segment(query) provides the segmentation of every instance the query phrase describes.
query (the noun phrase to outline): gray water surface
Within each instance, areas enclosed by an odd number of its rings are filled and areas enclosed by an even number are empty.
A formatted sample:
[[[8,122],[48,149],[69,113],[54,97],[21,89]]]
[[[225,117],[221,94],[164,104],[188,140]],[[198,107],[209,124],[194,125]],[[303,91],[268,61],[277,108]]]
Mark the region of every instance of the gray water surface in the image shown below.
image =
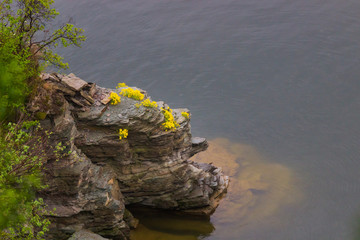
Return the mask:
[[[176,0],[101,0],[57,0],[55,6],[62,14],[59,19],[73,17],[77,25],[85,29],[88,39],[81,49],[66,49],[59,51],[71,65],[70,71],[84,79],[105,87],[114,88],[119,81],[148,90],[154,100],[165,100],[172,108],[185,107],[190,108],[193,135],[206,137],[210,139],[221,137],[235,142],[253,145],[268,161],[286,166],[294,171],[298,189],[303,190],[304,199],[292,207],[284,205],[274,216],[258,220],[242,227],[230,223],[220,224],[215,216],[210,220],[214,228],[210,233],[193,235],[197,238],[211,239],[326,240],[356,239],[357,222],[360,215],[360,113],[360,0]],[[270,222],[284,219],[281,226],[274,227]]]

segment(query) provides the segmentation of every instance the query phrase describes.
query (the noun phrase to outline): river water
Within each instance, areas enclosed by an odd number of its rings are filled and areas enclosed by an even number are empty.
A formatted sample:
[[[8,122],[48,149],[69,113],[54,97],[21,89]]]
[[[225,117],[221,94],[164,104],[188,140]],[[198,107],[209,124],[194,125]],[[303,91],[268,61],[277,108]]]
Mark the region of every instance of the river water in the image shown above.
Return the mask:
[[[173,108],[186,107],[191,110],[192,135],[206,137],[210,140],[213,147],[202,160],[207,158],[223,166],[232,179],[230,191],[209,221],[176,216],[166,213],[137,214],[143,224],[133,234],[134,239],[219,239],[315,240],[324,239],[329,240],[360,239],[360,113],[360,1],[355,0],[132,0],[57,0],[55,6],[62,14],[58,20],[73,17],[77,25],[85,29],[88,39],[81,49],[66,49],[59,51],[71,65],[70,71],[84,79],[105,87],[115,87],[119,81],[147,90],[154,100],[163,100]]]

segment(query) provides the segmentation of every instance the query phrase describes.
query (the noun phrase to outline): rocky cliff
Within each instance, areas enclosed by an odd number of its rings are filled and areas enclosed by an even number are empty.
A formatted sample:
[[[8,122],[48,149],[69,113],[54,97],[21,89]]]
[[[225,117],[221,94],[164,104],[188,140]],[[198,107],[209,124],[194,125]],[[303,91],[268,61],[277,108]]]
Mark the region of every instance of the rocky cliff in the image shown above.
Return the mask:
[[[223,175],[221,169],[209,164],[189,161],[190,157],[208,147],[206,139],[191,137],[189,118],[182,116],[181,112],[188,112],[188,109],[173,109],[173,116],[179,127],[170,131],[163,130],[164,115],[160,108],[168,106],[163,102],[157,102],[158,107],[150,108],[135,105],[140,101],[122,96],[120,104],[114,105],[109,104],[109,96],[111,92],[119,92],[119,90],[105,89],[79,79],[75,75],[43,74],[44,86],[43,91],[28,109],[41,119],[42,127],[54,131],[52,138],[54,142],[62,141],[72,153],[58,160],[50,160],[46,167],[46,178],[49,188],[39,193],[51,209],[56,208],[55,213],[51,218],[52,223],[51,238],[58,239],[66,239],[77,230],[86,229],[112,239],[128,239],[130,227],[136,227],[136,221],[125,207],[129,205],[141,205],[155,208],[184,211],[193,214],[210,215],[218,206],[221,195],[226,191],[229,182],[228,177]],[[119,129],[128,129],[128,138],[120,140],[118,133]],[[149,97],[145,91],[138,89],[145,95],[145,99]],[[39,107],[44,105],[45,100],[47,108]]]

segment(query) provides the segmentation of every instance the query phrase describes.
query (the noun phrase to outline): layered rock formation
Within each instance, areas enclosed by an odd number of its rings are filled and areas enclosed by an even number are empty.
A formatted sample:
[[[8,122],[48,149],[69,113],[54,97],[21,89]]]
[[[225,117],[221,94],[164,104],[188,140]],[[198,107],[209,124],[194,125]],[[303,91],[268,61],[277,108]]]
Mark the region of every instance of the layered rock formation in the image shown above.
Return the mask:
[[[228,177],[223,175],[221,169],[206,163],[197,163],[188,160],[191,156],[206,149],[208,145],[205,139],[191,137],[189,120],[180,114],[188,109],[174,109],[173,113],[175,120],[179,125],[175,130],[165,132],[161,124],[164,122],[164,116],[160,108],[168,106],[160,101],[157,108],[136,107],[137,100],[121,96],[121,103],[114,105],[108,104],[110,92],[119,90],[105,89],[86,82],[71,74],[67,76],[56,74],[43,74],[44,87],[52,97],[52,104],[60,109],[59,111],[44,110],[36,107],[36,102],[31,106],[35,116],[48,115],[42,122],[43,127],[54,130],[53,140],[65,142],[72,154],[57,161],[48,161],[46,175],[50,188],[40,193],[50,208],[55,207],[56,216],[52,217],[52,238],[65,239],[78,230],[86,229],[112,239],[128,239],[129,229],[137,224],[125,206],[131,204],[137,204],[156,208],[185,211],[194,214],[210,215],[216,208],[221,195],[226,191],[228,184]],[[119,140],[118,129],[128,129],[128,138]],[[147,98],[146,92],[139,89]]]

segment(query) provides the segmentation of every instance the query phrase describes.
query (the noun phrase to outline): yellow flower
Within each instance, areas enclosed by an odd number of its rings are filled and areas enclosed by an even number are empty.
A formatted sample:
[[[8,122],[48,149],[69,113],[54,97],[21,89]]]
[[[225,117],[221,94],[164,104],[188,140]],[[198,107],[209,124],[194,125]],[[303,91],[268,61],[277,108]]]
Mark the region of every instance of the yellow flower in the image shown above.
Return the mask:
[[[121,98],[120,97],[117,93],[113,92],[111,92],[110,95],[110,101],[112,105],[115,105],[121,102]]]
[[[125,88],[127,89],[122,89],[120,93],[122,95],[126,97],[127,97],[137,100],[141,100],[145,97],[144,96],[139,90],[137,90],[130,88]]]
[[[117,88],[116,86],[117,90],[119,88],[125,87],[129,87],[124,83],[118,83]]]
[[[189,113],[187,112],[183,112],[181,113],[184,118],[189,119]]]
[[[166,108],[161,108],[163,114],[165,119],[165,121],[162,125],[165,131],[174,130],[180,125],[175,121],[173,114],[172,116],[172,110],[168,107]]]
[[[173,110],[171,109],[170,108],[170,107],[163,108],[162,106],[161,110],[170,112],[171,114]]]
[[[153,108],[158,106],[156,102],[154,101],[150,101],[150,99],[147,99],[145,100],[141,103],[144,107]]]
[[[167,111],[164,111],[163,114],[165,118],[165,121],[174,121],[174,118],[171,112]]]
[[[124,139],[127,138],[128,134],[128,130],[126,129],[119,129],[119,139],[121,140],[123,137]]]

